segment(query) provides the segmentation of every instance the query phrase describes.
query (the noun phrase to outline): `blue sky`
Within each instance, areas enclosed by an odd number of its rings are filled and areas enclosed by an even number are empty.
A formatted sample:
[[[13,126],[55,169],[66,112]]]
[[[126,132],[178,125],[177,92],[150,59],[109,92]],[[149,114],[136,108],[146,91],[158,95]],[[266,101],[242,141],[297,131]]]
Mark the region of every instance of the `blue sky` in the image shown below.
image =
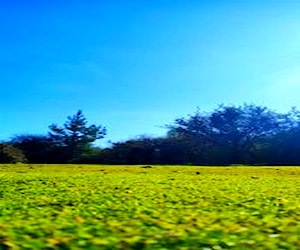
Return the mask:
[[[159,136],[167,131],[160,126],[171,123],[174,119],[194,112],[198,106],[203,111],[212,110],[222,103],[238,105],[246,102],[261,105],[280,111],[288,111],[291,106],[300,106],[300,1],[282,1],[228,1],[224,0],[196,1],[159,0],[147,1],[85,1],[81,0],[69,1],[16,1],[1,0],[0,5],[0,115],[0,139],[6,139],[18,134],[42,134],[48,132],[48,126],[52,123],[62,124],[68,115],[74,114],[78,109],[82,109],[89,122],[106,126],[108,130],[107,140],[118,141],[144,134]]]

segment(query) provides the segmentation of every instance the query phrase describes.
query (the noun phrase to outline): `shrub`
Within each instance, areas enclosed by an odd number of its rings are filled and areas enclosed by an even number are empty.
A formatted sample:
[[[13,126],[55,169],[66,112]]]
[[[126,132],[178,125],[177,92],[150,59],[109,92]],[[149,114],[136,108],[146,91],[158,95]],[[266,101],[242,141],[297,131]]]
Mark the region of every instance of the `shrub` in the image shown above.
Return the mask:
[[[22,151],[18,149],[11,145],[7,144],[0,143],[0,163],[13,163],[22,162],[26,162],[26,159]]]

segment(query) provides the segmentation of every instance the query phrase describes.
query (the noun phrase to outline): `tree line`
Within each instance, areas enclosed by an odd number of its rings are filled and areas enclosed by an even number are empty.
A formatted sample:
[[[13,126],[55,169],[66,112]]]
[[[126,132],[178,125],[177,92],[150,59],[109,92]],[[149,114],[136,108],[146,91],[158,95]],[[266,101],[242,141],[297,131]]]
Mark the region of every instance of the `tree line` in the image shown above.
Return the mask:
[[[295,107],[286,113],[278,113],[266,107],[246,104],[240,106],[228,106],[222,105],[210,112],[203,112],[199,109],[186,117],[175,119],[172,124],[165,125],[167,132],[165,137],[152,137],[142,136],[125,141],[112,143],[110,147],[100,148],[93,145],[96,140],[104,138],[107,132],[105,127],[98,125],[88,125],[87,120],[80,109],[75,115],[68,117],[66,122],[61,127],[55,124],[49,125],[49,133],[45,135],[20,135],[0,144],[0,162],[59,163],[114,164],[176,164],[209,165],[249,164],[258,165],[300,165],[300,113]]]

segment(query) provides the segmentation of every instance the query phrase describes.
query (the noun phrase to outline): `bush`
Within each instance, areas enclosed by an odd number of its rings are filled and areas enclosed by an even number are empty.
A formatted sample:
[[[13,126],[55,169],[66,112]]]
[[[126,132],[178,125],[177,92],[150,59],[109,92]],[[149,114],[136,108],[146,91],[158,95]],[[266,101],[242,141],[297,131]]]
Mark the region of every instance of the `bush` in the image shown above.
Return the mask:
[[[26,159],[22,151],[18,149],[11,145],[7,144],[0,143],[0,163],[13,163],[22,162],[26,162]]]

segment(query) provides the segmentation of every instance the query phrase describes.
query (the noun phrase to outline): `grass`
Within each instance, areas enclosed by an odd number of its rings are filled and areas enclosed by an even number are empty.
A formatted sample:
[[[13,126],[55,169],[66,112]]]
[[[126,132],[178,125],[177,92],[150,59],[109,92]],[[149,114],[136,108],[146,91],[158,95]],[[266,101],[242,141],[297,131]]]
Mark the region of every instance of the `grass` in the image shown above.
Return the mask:
[[[154,166],[148,169],[137,166],[45,165],[34,165],[18,164],[16,165],[0,165],[0,249],[187,249],[219,250],[224,249],[300,249],[300,167],[242,167]]]

